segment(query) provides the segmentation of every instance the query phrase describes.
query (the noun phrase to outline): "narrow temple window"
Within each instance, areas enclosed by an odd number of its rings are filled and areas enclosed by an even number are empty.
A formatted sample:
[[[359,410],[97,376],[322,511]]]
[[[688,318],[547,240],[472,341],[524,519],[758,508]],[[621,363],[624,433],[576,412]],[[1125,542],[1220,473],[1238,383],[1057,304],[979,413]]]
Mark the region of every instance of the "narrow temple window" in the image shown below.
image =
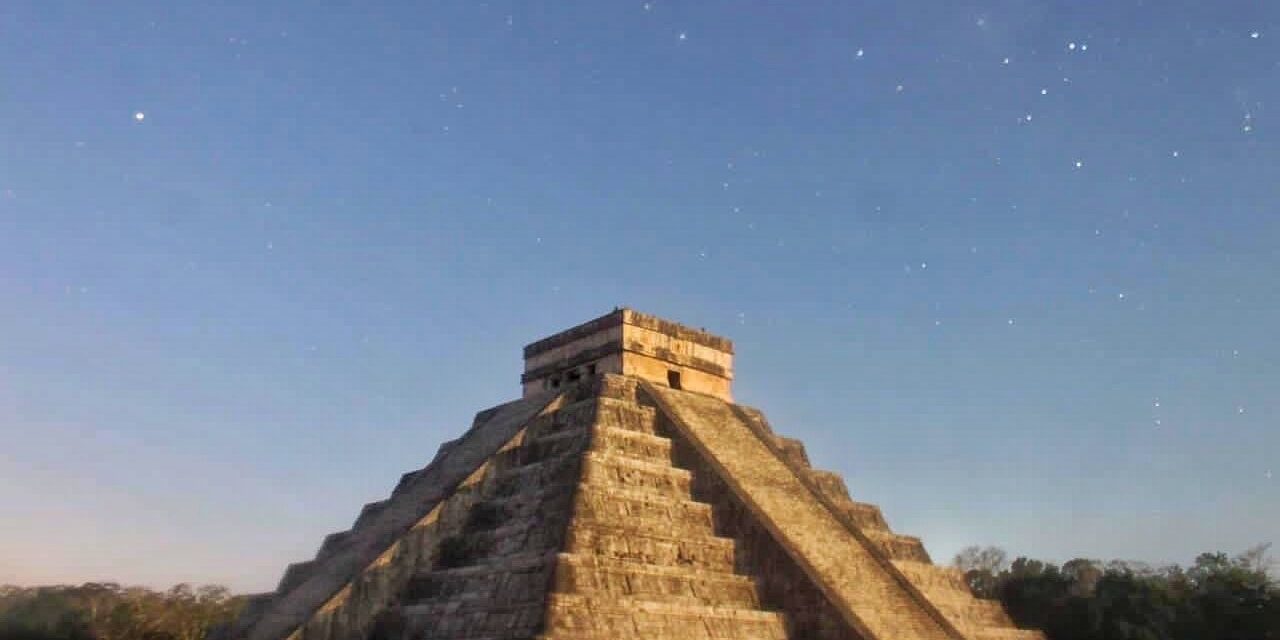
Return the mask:
[[[587,368],[587,375],[592,376],[596,375],[597,370],[596,368],[596,364],[590,364]]]
[[[673,370],[669,370],[667,376],[669,388],[678,389],[682,389],[681,382],[681,376],[680,372]]]

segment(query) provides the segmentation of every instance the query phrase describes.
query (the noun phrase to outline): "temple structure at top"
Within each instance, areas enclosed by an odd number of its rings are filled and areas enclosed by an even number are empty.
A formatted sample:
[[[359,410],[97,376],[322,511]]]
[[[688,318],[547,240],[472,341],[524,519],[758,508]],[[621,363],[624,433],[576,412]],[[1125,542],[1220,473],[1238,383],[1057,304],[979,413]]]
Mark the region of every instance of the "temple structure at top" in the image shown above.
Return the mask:
[[[612,312],[530,344],[524,348],[523,396],[527,397],[604,373],[633,376],[672,388],[690,391],[732,401],[733,345],[729,339],[626,308],[617,308]]]

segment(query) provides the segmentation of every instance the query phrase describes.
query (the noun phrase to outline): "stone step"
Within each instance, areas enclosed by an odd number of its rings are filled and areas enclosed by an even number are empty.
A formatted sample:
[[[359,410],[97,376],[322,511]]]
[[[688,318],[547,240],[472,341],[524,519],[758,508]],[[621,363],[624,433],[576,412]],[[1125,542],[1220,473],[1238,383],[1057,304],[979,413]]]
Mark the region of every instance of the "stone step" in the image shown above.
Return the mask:
[[[560,555],[555,584],[579,592],[551,594],[547,606],[546,637],[587,638],[606,631],[610,638],[656,638],[667,632],[681,638],[785,638],[785,627],[779,614],[756,610],[753,583],[740,576],[682,571],[645,567],[649,572],[638,572],[626,566],[631,563],[600,564],[595,559]],[[540,626],[546,575],[546,558],[525,557],[506,563],[429,573],[414,578],[412,598],[401,609],[407,637],[433,640],[492,637],[528,637]],[[723,593],[740,593],[750,588],[750,595],[725,603]],[[709,589],[708,596],[688,591],[682,596],[679,589]],[[621,567],[627,575],[610,574],[611,567]]]
[[[545,490],[551,487],[561,487],[574,484],[580,479],[580,454],[558,456],[500,470],[495,474],[491,497],[508,497],[523,493]]]
[[[842,503],[837,503],[844,516],[848,518],[854,525],[863,530],[874,530],[889,531],[888,525],[879,507],[872,504],[849,500]]]
[[[283,594],[290,591],[310,578],[314,573],[318,566],[317,560],[309,560],[307,561],[299,562],[288,565],[276,589],[276,594]]]
[[[676,468],[666,463],[660,464],[604,453],[589,452],[583,457],[582,480],[584,484],[604,485],[646,490],[661,494],[682,498],[689,498],[691,489],[691,472]]]
[[[629,559],[581,553],[559,552],[554,554],[557,560],[567,558],[579,566],[587,566],[616,571],[636,570],[675,575],[684,575],[710,577],[729,580],[741,580],[755,585],[755,578],[735,573],[735,568],[729,566],[719,570],[695,566],[682,566],[658,565]]]
[[[492,497],[476,502],[469,510],[464,528],[467,533],[475,533],[527,520],[542,515],[553,513],[563,513],[572,506],[575,495],[563,486],[553,486],[520,492],[510,495]]]
[[[655,434],[656,428],[656,413],[654,409],[614,398],[600,397],[587,399],[562,406],[558,410],[535,418],[528,424],[527,431],[530,437],[536,437],[570,428],[583,427],[594,425]]]
[[[503,450],[494,456],[492,465],[500,471],[513,469],[565,455],[569,455],[581,451],[585,445],[585,428],[580,428],[552,433],[527,441],[521,445]],[[341,551],[354,533],[375,521],[391,502],[387,499],[365,504],[351,529],[330,534],[325,538],[317,555],[317,560],[323,560]],[[295,586],[303,580],[309,567],[301,566],[290,579],[289,586]],[[402,475],[401,485],[407,484],[417,472]],[[447,449],[447,442],[441,449]]]
[[[892,563],[919,589],[929,597],[950,597],[954,594],[959,595],[971,596],[971,592],[961,571],[953,567],[935,565],[931,563],[909,560],[893,560]]]
[[[983,627],[1010,628],[1014,626],[999,601],[980,599],[965,594],[952,597],[929,597],[930,601],[955,625],[971,628]]]
[[[231,622],[230,626],[224,629],[219,638],[233,638],[239,635],[238,631],[243,631],[242,620],[256,620],[270,607],[277,597],[276,592],[265,592],[244,596],[243,604],[240,610],[241,619]],[[212,632],[207,638],[213,638]]]
[[[353,534],[353,529],[329,534],[325,537],[317,554],[317,560],[323,560],[341,550],[351,539]]]
[[[635,379],[615,374],[603,374],[596,379],[594,392],[598,398],[606,398],[616,400],[633,405],[637,404],[637,384]]]
[[[799,468],[805,468],[809,467],[810,463],[804,444],[797,439],[776,435],[772,437],[774,445],[785,460]]]
[[[829,499],[838,503],[845,501],[851,501],[847,487],[842,477],[834,472],[817,469],[809,469],[808,474],[810,479],[823,495]]]
[[[291,564],[287,567],[274,593],[279,594],[288,593],[311,578],[327,559],[344,551],[360,530],[371,525],[390,503],[391,498],[365,504],[351,529],[328,534],[324,539],[314,559]],[[400,487],[408,482],[420,472],[410,472],[402,476]],[[442,451],[447,450],[450,442],[440,446]]]
[[[623,599],[634,598],[651,601],[676,602],[710,606],[758,608],[760,604],[755,583],[749,578],[733,574],[691,570],[687,568],[643,564],[572,554],[560,554],[557,561],[553,588],[556,593],[569,593],[604,598]]]
[[[926,596],[933,605],[957,627],[966,630],[966,635],[976,638],[992,634],[991,639],[1000,638],[999,633],[1014,631],[1008,638],[1022,638],[1041,637],[1020,635],[999,601],[981,599],[973,596],[960,570],[918,561],[894,560],[893,564]]]
[[[509,496],[523,491],[576,483],[579,479],[579,457],[581,461],[581,479],[583,483],[641,489],[675,497],[687,497],[690,491],[691,475],[687,470],[675,468],[665,461],[658,462],[605,452],[589,452],[579,454],[572,436],[557,436],[550,438],[541,438],[524,445],[507,450],[495,457],[497,496]]]
[[[683,535],[676,532],[649,532],[630,528],[575,521],[569,528],[563,547],[564,552],[647,564],[726,573],[732,573],[735,566],[735,544],[733,540],[708,535],[700,536]]]
[[[714,537],[714,528],[706,521],[698,521],[677,523],[660,516],[638,516],[626,519],[609,516],[598,518],[577,512],[574,517],[574,526],[580,526],[616,529],[631,532],[637,535],[643,535],[676,538],[705,538]]]
[[[740,417],[744,419],[746,423],[753,425],[758,432],[766,435],[772,438],[778,438],[783,437],[776,433],[760,409],[745,405],[736,405]]]
[[[374,521],[386,508],[390,502],[389,498],[377,501],[368,503],[363,506],[355,522],[353,523],[352,530],[359,529]]]
[[[633,489],[610,486],[584,484],[579,486],[574,502],[574,518],[586,521],[608,523],[650,522],[654,521],[661,522],[667,530],[684,530],[696,527],[701,534],[711,534],[714,527],[710,505],[685,498],[679,498],[655,493],[645,489]]]
[[[601,426],[596,429],[591,446],[593,452],[629,457],[661,463],[670,464],[671,460],[672,444],[670,439],[642,432],[613,427]]]
[[[915,537],[896,534],[886,530],[867,529],[862,532],[892,560],[906,560],[922,562],[930,562],[931,560],[924,548],[920,539]]]
[[[496,562],[508,557],[521,554],[543,552],[557,547],[562,539],[563,532],[559,527],[547,526],[543,518],[537,515],[526,518],[509,520],[494,528],[469,532],[450,538],[450,547],[447,553],[453,556],[444,562],[444,568],[458,568],[488,562]]]
[[[559,639],[608,638],[621,640],[674,638],[703,640],[722,639],[785,640],[787,636],[784,618],[779,613],[731,607],[716,607],[632,599],[622,601],[597,599],[578,595],[552,594],[548,599],[546,626],[542,637]]]
[[[411,579],[404,593],[403,601],[415,605],[441,605],[452,603],[455,609],[474,607],[486,608],[493,606],[509,607],[538,603],[542,600],[555,556],[547,553],[523,553],[465,567],[420,572]]]
[[[568,430],[581,430],[593,424],[594,402],[579,402],[563,406],[556,410],[536,417],[527,424],[525,431],[527,439],[534,439],[551,435]]]
[[[392,493],[393,498],[401,494],[409,488],[423,473],[425,468],[403,473]],[[438,448],[436,454],[431,461],[434,462],[442,458],[460,442],[462,438],[458,438],[441,443]]]
[[[397,497],[405,492],[408,488],[421,474],[421,470],[416,470],[403,473],[393,490],[391,496],[393,498]]]
[[[531,604],[477,608],[464,607],[450,603],[415,604],[402,607],[400,611],[402,630],[396,637],[418,640],[448,640],[490,638],[534,638],[544,619],[545,606],[542,601]]]
[[[631,402],[610,398],[601,397],[595,399],[595,423],[600,426],[615,428],[654,435],[658,435],[657,430],[656,410],[652,407],[643,406]]]
[[[584,450],[587,444],[587,429],[583,427],[575,427],[524,439],[520,445],[502,450],[491,459],[493,467],[500,470],[511,469],[566,455],[575,454]]]

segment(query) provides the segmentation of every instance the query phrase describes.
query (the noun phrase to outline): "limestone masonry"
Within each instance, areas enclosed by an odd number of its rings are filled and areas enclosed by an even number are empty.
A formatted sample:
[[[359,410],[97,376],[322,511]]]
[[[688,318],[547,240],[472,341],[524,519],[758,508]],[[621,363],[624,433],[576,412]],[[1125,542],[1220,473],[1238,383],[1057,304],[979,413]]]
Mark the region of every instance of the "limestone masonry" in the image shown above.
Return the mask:
[[[314,559],[289,566],[275,592],[254,597],[237,622],[220,635],[237,640],[758,639],[873,640],[923,639],[1044,640],[1040,631],[1016,629],[997,601],[974,599],[957,570],[932,564],[919,539],[891,532],[878,507],[852,500],[838,475],[810,467],[802,443],[775,434],[761,412],[731,401],[733,344],[726,339],[625,308],[526,346],[522,399],[482,411],[461,438],[445,443],[427,467],[404,475],[388,499],[366,505],[350,530],[328,535]]]
[[[529,345],[524,349],[525,369],[522,379],[525,397],[602,373],[611,373],[637,377],[664,385],[710,395],[731,402],[733,346],[727,339],[627,309],[619,310]]]

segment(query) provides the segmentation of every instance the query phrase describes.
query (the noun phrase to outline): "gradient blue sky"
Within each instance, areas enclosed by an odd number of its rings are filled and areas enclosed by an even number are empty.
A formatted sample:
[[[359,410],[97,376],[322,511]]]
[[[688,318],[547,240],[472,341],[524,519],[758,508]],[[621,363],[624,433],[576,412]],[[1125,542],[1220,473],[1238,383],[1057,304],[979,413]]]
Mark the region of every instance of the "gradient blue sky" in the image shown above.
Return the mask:
[[[1198,552],[1280,540],[1280,253],[1280,5],[1262,2],[639,2],[223,3],[202,8],[166,2],[97,3],[7,0],[0,9],[0,584],[113,579],[127,583],[220,582],[239,590],[271,589],[287,563],[311,557],[325,533],[348,527],[363,503],[386,496],[401,472],[420,467],[480,409],[517,397],[521,345],[624,304],[727,335],[738,344],[736,397],[767,412],[778,431],[804,439],[817,464],[844,474],[856,498],[881,504],[895,530],[922,536],[937,560],[975,542],[1060,561],[1077,556],[1187,562]]]

